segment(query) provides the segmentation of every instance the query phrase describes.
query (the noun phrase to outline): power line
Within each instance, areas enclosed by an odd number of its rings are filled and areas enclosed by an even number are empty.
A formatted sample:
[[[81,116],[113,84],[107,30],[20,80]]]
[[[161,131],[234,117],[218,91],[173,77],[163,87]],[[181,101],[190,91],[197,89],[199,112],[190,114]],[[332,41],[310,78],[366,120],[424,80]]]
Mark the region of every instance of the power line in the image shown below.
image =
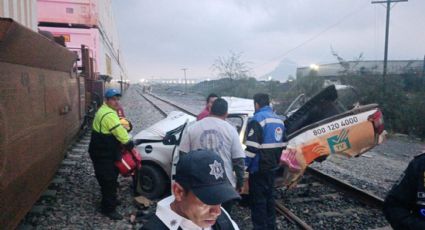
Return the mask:
[[[289,49],[282,54],[274,58],[270,61],[256,66],[253,68],[259,68],[257,67],[263,66],[272,62],[278,59],[281,59],[296,50],[304,46],[313,41],[328,31],[337,26],[350,17],[354,15],[364,9],[368,4],[368,3],[364,5],[340,18],[337,22],[329,26],[323,30],[309,38],[304,41],[296,46],[290,49]]]
[[[386,24],[385,39],[384,56],[383,75],[383,98],[384,98],[386,94],[385,83],[387,72],[388,52],[389,29],[390,16],[391,8],[391,4],[394,3],[402,2],[406,2],[409,0],[380,0],[378,1],[372,1],[372,4],[377,4],[386,3]]]

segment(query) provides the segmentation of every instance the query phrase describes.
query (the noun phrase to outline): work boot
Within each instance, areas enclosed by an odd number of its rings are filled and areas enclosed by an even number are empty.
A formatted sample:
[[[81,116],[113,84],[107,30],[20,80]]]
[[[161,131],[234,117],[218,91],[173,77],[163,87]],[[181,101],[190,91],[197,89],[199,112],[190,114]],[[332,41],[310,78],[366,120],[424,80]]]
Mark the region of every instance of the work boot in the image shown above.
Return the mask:
[[[104,212],[102,212],[103,215],[111,219],[112,220],[122,220],[123,218],[124,217],[115,210],[114,211],[106,213]]]

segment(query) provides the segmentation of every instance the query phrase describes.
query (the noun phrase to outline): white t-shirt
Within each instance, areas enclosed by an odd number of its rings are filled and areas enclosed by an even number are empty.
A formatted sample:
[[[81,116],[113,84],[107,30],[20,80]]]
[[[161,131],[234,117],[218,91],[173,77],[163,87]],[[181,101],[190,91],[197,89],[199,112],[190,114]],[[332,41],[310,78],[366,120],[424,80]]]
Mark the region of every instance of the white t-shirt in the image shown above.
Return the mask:
[[[180,227],[184,230],[210,230],[213,228],[202,228],[193,223],[192,221],[181,216],[175,212],[171,209],[171,203],[175,200],[175,196],[169,196],[158,202],[156,212],[156,216],[171,230],[176,230]],[[237,225],[231,218],[227,212],[222,208],[221,207],[221,211],[225,213],[231,221],[232,225],[235,230],[239,230],[238,226]]]
[[[207,117],[190,125],[183,134],[179,148],[183,152],[187,153],[192,150],[207,149],[219,154],[223,161],[227,177],[234,188],[236,185],[236,178],[233,172],[232,159],[241,158],[245,158],[245,153],[242,148],[236,128],[234,127],[226,121],[216,117]]]

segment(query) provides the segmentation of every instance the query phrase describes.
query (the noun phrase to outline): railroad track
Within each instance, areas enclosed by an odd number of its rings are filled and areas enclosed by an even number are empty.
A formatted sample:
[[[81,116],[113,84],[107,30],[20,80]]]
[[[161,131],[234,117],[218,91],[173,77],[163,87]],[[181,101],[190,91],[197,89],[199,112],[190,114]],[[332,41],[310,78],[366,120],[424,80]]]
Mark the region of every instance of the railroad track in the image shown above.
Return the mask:
[[[313,168],[309,167],[297,187],[291,190],[286,191],[280,188],[281,198],[277,202],[277,211],[287,217],[301,229],[374,229],[388,225],[382,214],[383,200],[376,196]]]
[[[153,94],[145,94],[138,90],[138,93],[154,107],[165,117],[166,117],[168,113],[172,111],[179,110],[183,112],[196,117],[197,116],[194,112],[182,107],[162,98],[157,96]]]
[[[276,211],[287,218],[292,223],[298,226],[299,229],[369,229],[374,229],[388,225],[381,212],[383,205],[383,199],[334,177],[318,170],[309,167],[304,176],[297,187],[287,191],[281,188],[279,189],[281,198],[276,200]],[[165,116],[171,111],[177,109],[194,116],[196,116],[193,112],[188,110],[165,99],[152,94],[143,94],[139,91],[140,95],[144,98]]]

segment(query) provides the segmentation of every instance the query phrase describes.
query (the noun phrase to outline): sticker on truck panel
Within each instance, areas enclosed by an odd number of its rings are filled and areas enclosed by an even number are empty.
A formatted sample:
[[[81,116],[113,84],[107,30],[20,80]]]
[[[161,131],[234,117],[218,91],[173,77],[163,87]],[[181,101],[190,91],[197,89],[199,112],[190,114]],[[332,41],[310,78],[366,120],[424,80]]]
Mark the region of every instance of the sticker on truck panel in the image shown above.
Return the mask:
[[[351,146],[350,142],[348,138],[348,131],[347,129],[343,129],[339,135],[333,136],[327,139],[330,149],[332,153],[338,152],[342,152],[351,148]]]
[[[302,152],[304,157],[307,164],[310,164],[317,158],[324,155],[329,155],[327,147],[324,146],[319,143],[312,143],[314,144],[307,145],[302,148]]]

